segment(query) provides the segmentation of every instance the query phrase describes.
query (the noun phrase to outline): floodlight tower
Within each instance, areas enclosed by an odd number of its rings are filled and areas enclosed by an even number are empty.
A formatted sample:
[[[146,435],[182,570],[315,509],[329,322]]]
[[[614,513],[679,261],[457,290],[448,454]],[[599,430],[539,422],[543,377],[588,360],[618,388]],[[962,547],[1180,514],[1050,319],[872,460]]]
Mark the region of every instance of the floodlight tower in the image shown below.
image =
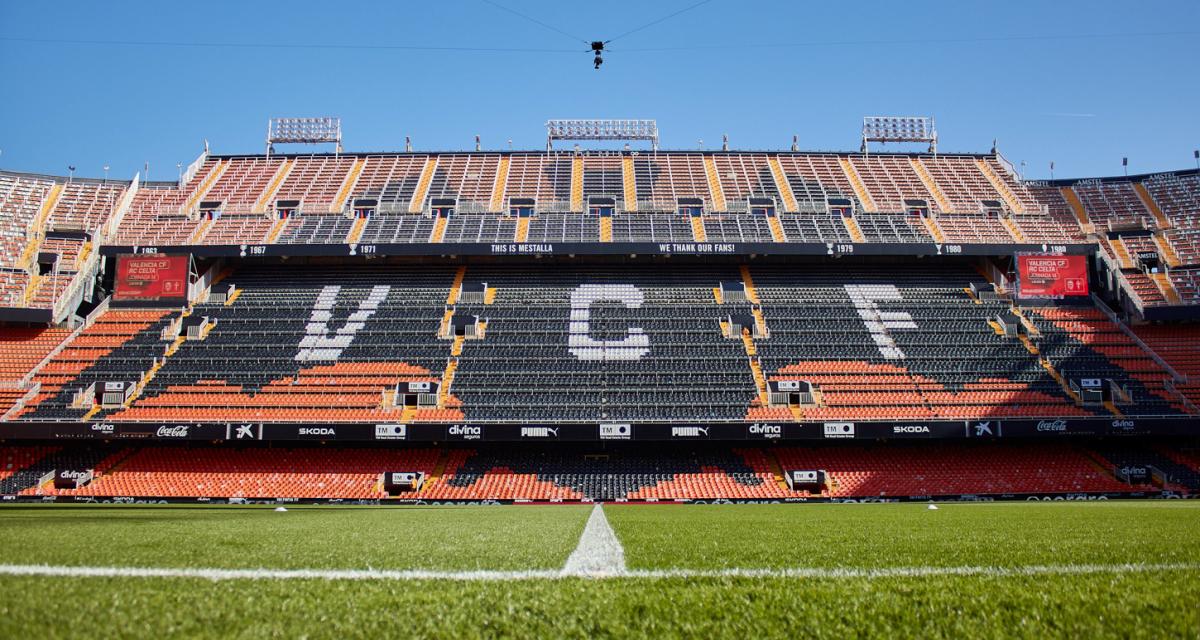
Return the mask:
[[[572,120],[550,120],[546,122],[547,132],[547,151],[552,151],[553,140],[646,140],[651,142],[653,152],[658,150],[659,137],[656,120],[613,120],[591,119],[574,119]]]
[[[329,143],[335,144],[335,153],[342,154],[342,135],[340,118],[332,117],[317,117],[315,118],[277,118],[269,119],[266,141],[266,155],[269,156],[274,150],[274,144],[281,143],[314,144]]]
[[[861,152],[865,154],[868,150],[868,142],[874,142],[885,143],[889,142],[916,143],[924,142],[929,144],[929,152],[936,154],[938,137],[936,130],[934,118],[926,117],[868,116],[863,119]]]

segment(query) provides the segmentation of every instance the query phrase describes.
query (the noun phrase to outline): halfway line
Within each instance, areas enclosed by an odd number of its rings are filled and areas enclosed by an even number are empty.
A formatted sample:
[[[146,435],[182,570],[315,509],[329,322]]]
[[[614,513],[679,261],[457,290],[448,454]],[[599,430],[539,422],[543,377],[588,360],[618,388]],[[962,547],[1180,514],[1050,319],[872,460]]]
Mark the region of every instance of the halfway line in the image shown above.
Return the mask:
[[[503,581],[556,580],[575,578],[598,579],[748,578],[860,579],[911,578],[942,576],[1021,577],[1027,576],[1144,573],[1183,571],[1200,571],[1200,563],[1172,563],[1146,564],[1129,563],[1123,564],[1038,565],[1014,567],[964,566],[952,567],[836,568],[729,569],[702,570],[682,569],[652,570],[632,570],[586,573],[570,573],[565,570],[496,571],[376,570],[256,569],[105,567],[34,565],[0,565],[0,575],[81,578],[178,578],[217,581],[240,580],[313,580],[397,581],[414,580]]]
[[[596,503],[581,535],[577,547],[568,559],[562,571],[563,575],[592,576],[623,575],[626,571],[623,548],[608,522],[601,503]]]

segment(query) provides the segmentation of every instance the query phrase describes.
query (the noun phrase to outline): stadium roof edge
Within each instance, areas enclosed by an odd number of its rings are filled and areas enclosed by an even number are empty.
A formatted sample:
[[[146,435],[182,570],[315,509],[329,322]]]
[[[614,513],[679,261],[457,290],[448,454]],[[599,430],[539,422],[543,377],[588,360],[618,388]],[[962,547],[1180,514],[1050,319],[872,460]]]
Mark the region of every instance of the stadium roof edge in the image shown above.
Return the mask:
[[[1200,175],[1200,170],[1193,168],[1171,171],[1164,171],[1117,176],[1071,178],[1048,180],[1024,180],[1026,184],[1067,187],[1082,183],[1106,183],[1139,182],[1153,178],[1165,176],[1181,176]]]
[[[732,149],[728,150],[714,149],[660,149],[656,151],[643,149],[581,149],[578,153],[585,155],[619,155],[627,153],[642,155],[726,155],[749,154],[868,156],[925,157],[943,156],[958,157],[995,157],[994,153],[966,152],[953,152],[901,151],[889,152],[873,151],[869,153],[841,150],[813,150],[793,151],[786,149]],[[443,155],[575,155],[575,149],[557,149],[549,151],[542,149],[515,150],[503,149],[477,150],[425,150],[408,152],[404,151],[362,151],[337,153],[331,152],[273,153],[269,155],[289,158],[315,156],[349,156],[353,157],[372,156]],[[263,153],[210,153],[209,157],[224,159],[266,157]]]
[[[67,181],[90,184],[112,184],[116,185],[121,184],[127,185],[131,183],[133,179],[103,178],[92,178],[76,176],[70,178],[66,176],[0,169],[0,175],[14,176],[20,178],[49,180],[57,182],[67,182]],[[176,184],[172,180],[169,184]]]
[[[876,156],[925,157],[943,156],[960,157],[1002,157],[994,153],[948,152],[873,152],[866,154],[855,151],[829,151],[811,150],[794,152],[789,150],[663,150],[656,151],[636,151],[640,154],[708,154],[713,155],[756,154],[807,155]],[[270,155],[288,158],[337,155],[355,157],[377,156],[434,155],[574,155],[574,150],[553,151],[537,150],[499,150],[469,151],[459,150],[455,151],[425,151],[403,152],[388,151],[353,152],[337,154],[332,152],[308,153],[276,153]],[[1026,184],[1067,187],[1081,183],[1097,181],[1103,183],[1138,182],[1155,177],[1171,175],[1176,176],[1200,175],[1200,169],[1189,168],[1171,171],[1163,171],[1117,176],[1106,176],[1023,180]],[[75,177],[0,169],[0,175],[64,182],[70,181],[91,184],[130,184],[133,179]],[[265,157],[267,154],[223,154],[209,153],[208,157],[219,159],[250,158]],[[178,182],[171,180],[143,181],[141,186],[154,187],[174,186]],[[620,150],[581,150],[584,155],[619,155],[626,152]]]

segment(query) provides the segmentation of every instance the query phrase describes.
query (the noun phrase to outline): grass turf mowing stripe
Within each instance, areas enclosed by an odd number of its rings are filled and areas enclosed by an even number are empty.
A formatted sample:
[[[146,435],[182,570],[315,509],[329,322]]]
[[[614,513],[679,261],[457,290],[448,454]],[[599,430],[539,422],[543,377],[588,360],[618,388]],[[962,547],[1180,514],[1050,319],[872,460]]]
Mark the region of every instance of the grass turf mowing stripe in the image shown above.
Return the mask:
[[[836,579],[875,579],[935,577],[942,576],[1025,577],[1047,575],[1121,574],[1190,571],[1200,571],[1200,563],[1175,563],[1147,564],[1127,563],[1123,564],[1074,564],[1007,567],[971,566],[947,567],[732,569],[702,570],[681,569],[633,570],[596,573],[575,573],[539,570],[520,571],[338,570],[158,568],[136,567],[106,567],[27,565],[0,565],[0,575],[78,578],[92,577],[111,578],[177,578],[215,581],[246,580],[402,581],[421,580],[482,581],[521,581],[578,578],[611,579],[774,578]]]

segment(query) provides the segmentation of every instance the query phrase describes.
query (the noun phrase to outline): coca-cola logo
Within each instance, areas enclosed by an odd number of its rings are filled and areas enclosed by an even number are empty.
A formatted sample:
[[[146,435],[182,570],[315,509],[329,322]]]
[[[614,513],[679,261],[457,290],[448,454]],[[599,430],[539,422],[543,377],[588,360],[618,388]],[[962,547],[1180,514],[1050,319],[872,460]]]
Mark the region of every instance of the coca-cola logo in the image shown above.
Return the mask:
[[[156,433],[156,437],[169,438],[186,438],[189,434],[189,426],[185,425],[178,425],[174,426],[163,426],[159,427]]]
[[[1042,432],[1065,432],[1067,429],[1067,423],[1063,420],[1043,420],[1038,423],[1037,427],[1037,431]]]

